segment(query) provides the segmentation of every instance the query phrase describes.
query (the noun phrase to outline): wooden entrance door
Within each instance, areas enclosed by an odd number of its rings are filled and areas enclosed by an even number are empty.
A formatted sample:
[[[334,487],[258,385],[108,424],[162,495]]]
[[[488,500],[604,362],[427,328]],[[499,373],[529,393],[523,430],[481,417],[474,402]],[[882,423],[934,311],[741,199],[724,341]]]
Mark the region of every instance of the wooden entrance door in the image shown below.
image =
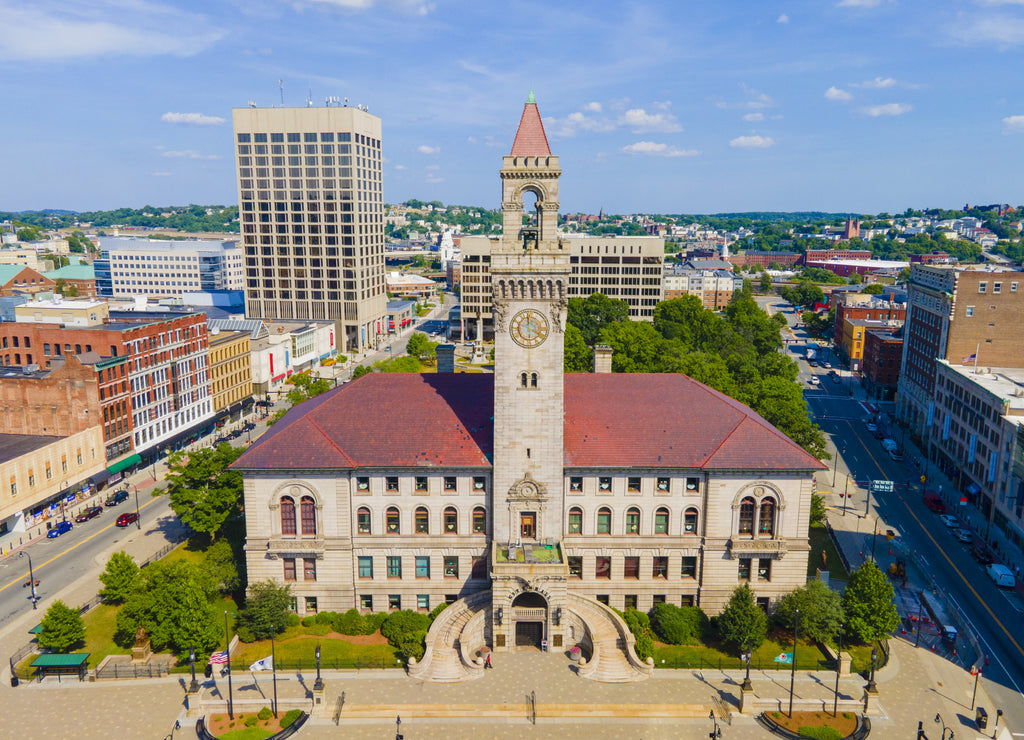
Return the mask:
[[[515,643],[517,647],[532,647],[540,649],[543,636],[543,624],[540,622],[516,622]]]
[[[536,538],[536,512],[522,512],[520,515],[521,535],[521,539],[529,539],[531,540]]]

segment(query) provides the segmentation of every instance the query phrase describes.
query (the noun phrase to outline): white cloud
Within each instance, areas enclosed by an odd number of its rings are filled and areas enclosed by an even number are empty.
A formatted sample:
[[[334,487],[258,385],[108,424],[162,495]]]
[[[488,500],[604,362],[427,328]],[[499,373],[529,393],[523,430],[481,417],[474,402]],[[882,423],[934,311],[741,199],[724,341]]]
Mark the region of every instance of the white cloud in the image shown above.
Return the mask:
[[[742,117],[744,121],[751,122],[756,122],[763,121],[765,118],[764,114],[760,112],[755,112],[751,113],[747,113]]]
[[[633,154],[643,154],[655,156],[672,157],[685,157],[696,156],[701,153],[697,150],[685,150],[663,143],[659,143],[647,141],[640,141],[633,144],[623,147],[622,151]]]
[[[774,145],[775,141],[769,137],[764,137],[757,134],[752,136],[742,136],[735,138],[729,142],[730,147],[737,148],[767,148]]]
[[[683,129],[673,115],[666,113],[649,114],[641,108],[627,110],[621,119],[622,124],[637,133],[644,132],[673,133],[679,132]]]
[[[417,149],[418,152],[424,154],[435,154],[440,151],[440,147],[431,146],[427,145],[420,145]]]
[[[220,125],[226,122],[224,118],[216,116],[209,116],[198,113],[179,113],[169,112],[161,115],[161,120],[165,122],[179,124],[186,124],[203,126],[212,125]]]
[[[871,8],[876,7],[881,4],[881,0],[842,0],[836,5],[839,7],[848,7]]]
[[[203,154],[194,150],[167,150],[162,152],[162,156],[168,158],[183,158],[197,160],[218,160],[222,156],[214,154]]]
[[[602,105],[598,102],[590,102],[584,106],[584,110],[591,112],[600,113],[602,110]]]
[[[429,171],[435,171],[440,169],[440,165],[436,164],[431,164],[433,165],[427,165],[425,169]]]
[[[749,99],[736,103],[731,103],[719,101],[716,106],[721,109],[738,108],[742,109],[759,110],[772,107],[776,107],[779,103],[766,94],[762,93],[750,88],[746,85],[740,86]]]
[[[853,96],[848,92],[832,85],[824,94],[824,97],[829,100],[836,101],[843,101],[843,102],[851,100]]]
[[[1016,115],[1003,118],[1002,121],[1003,126],[1002,131],[1003,135],[1016,134],[1024,134],[1024,115]]]
[[[57,60],[103,56],[133,56],[142,57],[166,55],[191,56],[203,51],[223,37],[224,33],[211,27],[210,21],[203,16],[178,10],[166,5],[157,5],[141,2],[134,3],[84,4],[76,8],[63,7],[57,3],[40,0],[29,7],[0,4],[0,26],[4,31],[0,38],[0,61]]]
[[[857,88],[882,89],[894,87],[898,84],[897,81],[892,78],[883,78],[879,76],[871,80],[860,83],[855,83],[851,85]]]
[[[908,104],[896,103],[889,103],[880,105],[870,106],[862,109],[862,112],[871,117],[892,116],[898,116],[912,111],[912,106]]]
[[[406,169],[405,165],[403,165],[399,164],[394,166],[395,171],[396,170],[404,170]]]
[[[1024,0],[977,0],[978,4],[985,6],[1016,5],[1024,5]]]
[[[171,173],[166,171],[156,171],[158,172],[153,172],[152,175],[156,177],[164,177],[171,176]]]
[[[436,9],[436,2],[423,2],[419,0],[392,0],[387,4],[399,7],[402,11],[416,15],[425,16]],[[311,2],[338,7],[352,11],[368,10],[378,4],[378,0],[311,0]]]
[[[424,180],[429,183],[439,183],[444,182],[444,178],[442,177],[428,177]]]
[[[960,14],[955,23],[951,25],[949,33],[955,38],[964,43],[971,44],[994,44],[1001,47],[1017,46],[1024,43],[1024,19],[999,14],[969,19],[964,14]]]
[[[781,14],[777,19],[776,23],[783,24],[788,24],[790,20],[788,14]]]

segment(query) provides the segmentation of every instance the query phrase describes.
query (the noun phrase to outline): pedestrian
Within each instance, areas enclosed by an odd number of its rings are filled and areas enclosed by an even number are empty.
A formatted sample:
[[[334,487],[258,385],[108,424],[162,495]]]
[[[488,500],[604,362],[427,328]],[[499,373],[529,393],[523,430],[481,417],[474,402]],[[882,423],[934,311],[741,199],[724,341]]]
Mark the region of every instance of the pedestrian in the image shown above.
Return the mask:
[[[486,669],[492,669],[491,659],[491,655],[489,652],[486,657],[485,668]]]

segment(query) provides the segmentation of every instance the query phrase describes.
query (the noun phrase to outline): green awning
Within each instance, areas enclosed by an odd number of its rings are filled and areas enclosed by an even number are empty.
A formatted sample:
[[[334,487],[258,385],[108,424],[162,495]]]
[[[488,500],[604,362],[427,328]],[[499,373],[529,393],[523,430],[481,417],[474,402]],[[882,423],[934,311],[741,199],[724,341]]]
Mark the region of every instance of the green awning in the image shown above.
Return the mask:
[[[108,473],[113,474],[118,473],[131,466],[141,463],[142,460],[140,455],[136,454],[133,454],[125,458],[112,464],[108,468]]]
[[[29,630],[30,635],[31,634],[39,634],[43,631],[41,623]]]
[[[90,655],[89,653],[75,653],[73,654],[47,654],[41,655],[32,663],[32,667],[77,667],[87,662]]]

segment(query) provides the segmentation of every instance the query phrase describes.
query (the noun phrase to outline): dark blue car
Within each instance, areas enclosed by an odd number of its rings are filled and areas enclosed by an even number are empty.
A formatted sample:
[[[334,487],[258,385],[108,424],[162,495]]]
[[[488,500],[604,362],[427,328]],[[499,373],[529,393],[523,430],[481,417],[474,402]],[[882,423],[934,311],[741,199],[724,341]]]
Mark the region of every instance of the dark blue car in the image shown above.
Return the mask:
[[[65,520],[54,525],[50,530],[47,535],[48,538],[56,538],[67,532],[71,531],[73,527],[72,522]]]

